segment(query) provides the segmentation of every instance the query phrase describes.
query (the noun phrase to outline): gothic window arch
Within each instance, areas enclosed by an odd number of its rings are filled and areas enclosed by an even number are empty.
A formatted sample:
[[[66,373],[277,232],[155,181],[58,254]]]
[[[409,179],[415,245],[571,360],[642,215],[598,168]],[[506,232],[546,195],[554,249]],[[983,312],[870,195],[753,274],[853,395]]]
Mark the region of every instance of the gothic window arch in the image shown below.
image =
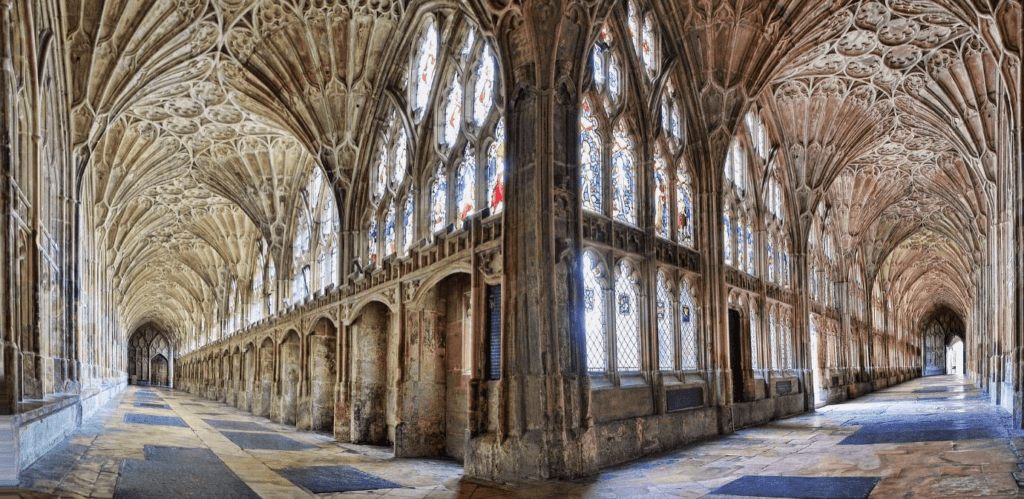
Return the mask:
[[[748,242],[753,245],[753,232],[749,224],[756,219],[749,199],[752,193],[748,180],[751,176],[748,161],[748,155],[743,143],[736,137],[730,146],[724,167],[726,180],[725,199],[723,206],[723,243],[725,263],[743,272],[754,275],[755,271],[754,262],[748,262],[752,248],[748,248]]]
[[[407,256],[417,240],[431,240],[434,234],[451,226],[460,231],[467,217],[486,209],[489,216],[500,212],[504,209],[506,174],[505,130],[499,58],[491,41],[480,34],[467,16],[457,13],[451,16],[426,15],[418,29],[415,49],[410,52],[406,99],[394,98],[390,109],[380,119],[384,123],[370,170],[379,179],[388,178],[384,187],[368,196],[372,214],[365,221],[368,263],[394,256]]]
[[[680,281],[679,306],[681,369],[690,371],[699,369],[699,329],[697,320],[698,310],[696,306],[697,300],[695,283],[690,279],[685,277]]]
[[[664,270],[659,269],[656,278],[656,294],[655,309],[658,333],[658,363],[660,370],[665,371],[675,370],[676,365],[675,358],[675,346],[676,342],[674,305],[672,297],[671,284]]]
[[[639,372],[642,366],[640,333],[641,335],[640,276],[635,264],[623,258],[616,267],[615,284],[614,326],[616,367],[619,372]]]
[[[267,250],[264,244],[263,249],[258,254],[253,270],[251,281],[252,286],[251,303],[249,315],[249,324],[253,324],[264,318],[264,275],[266,268]]]
[[[320,166],[314,166],[307,183],[300,193],[298,201],[294,241],[292,247],[292,288],[291,303],[297,303],[312,295],[313,291],[326,288],[337,284],[337,260],[340,226],[337,208],[332,190]],[[386,176],[379,181],[387,183]]]
[[[296,222],[295,235],[292,247],[292,286],[291,303],[297,303],[310,294],[310,286],[309,277],[311,234],[310,219],[306,203],[302,202],[298,210],[299,213]]]
[[[750,331],[751,364],[751,368],[755,370],[760,367],[758,344],[759,316],[756,303],[751,302],[749,309]]]
[[[607,306],[606,291],[608,287],[608,274],[600,257],[591,251],[585,251],[583,256],[584,314],[584,322],[588,372],[597,373],[604,373],[607,369],[607,337],[606,328],[608,321],[606,310]]]
[[[267,283],[268,291],[266,295],[267,305],[267,315],[272,316],[276,313],[277,279],[276,266],[271,256],[268,263],[267,272]]]

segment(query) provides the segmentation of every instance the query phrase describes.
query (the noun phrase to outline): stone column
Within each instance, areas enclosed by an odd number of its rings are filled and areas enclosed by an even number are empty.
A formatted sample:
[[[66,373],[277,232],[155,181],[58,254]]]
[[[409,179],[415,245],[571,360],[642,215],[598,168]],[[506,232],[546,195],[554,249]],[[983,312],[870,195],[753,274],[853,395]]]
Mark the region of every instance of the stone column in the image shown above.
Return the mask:
[[[477,436],[470,441],[465,460],[466,475],[499,481],[515,478],[570,478],[595,471],[597,455],[589,409],[590,385],[585,369],[581,266],[582,231],[578,163],[578,131],[580,75],[584,67],[587,36],[598,23],[586,4],[563,0],[547,1],[526,0],[520,9],[506,14],[498,38],[506,74],[508,149],[508,180],[503,247],[502,368],[499,432]]]

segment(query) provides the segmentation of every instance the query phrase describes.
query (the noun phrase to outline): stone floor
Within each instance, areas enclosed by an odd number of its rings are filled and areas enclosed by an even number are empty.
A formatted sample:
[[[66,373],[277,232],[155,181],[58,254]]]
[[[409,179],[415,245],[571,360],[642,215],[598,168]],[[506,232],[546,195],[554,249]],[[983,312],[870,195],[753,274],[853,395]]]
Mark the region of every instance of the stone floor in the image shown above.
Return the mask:
[[[506,497],[685,498],[814,497],[826,498],[979,497],[1018,497],[1018,487],[1011,473],[1018,470],[1015,454],[1008,448],[1009,438],[1024,434],[1010,429],[1010,414],[993,406],[965,379],[949,376],[922,378],[843,404],[821,408],[816,413],[790,418],[608,470],[588,479],[572,482],[482,485],[461,478],[462,466],[446,460],[395,459],[388,448],[343,444],[321,434],[301,431],[178,391],[133,387],[23,474],[21,491],[0,491],[0,498],[91,497],[145,498],[184,497],[246,498],[349,497],[388,497],[480,499]]]

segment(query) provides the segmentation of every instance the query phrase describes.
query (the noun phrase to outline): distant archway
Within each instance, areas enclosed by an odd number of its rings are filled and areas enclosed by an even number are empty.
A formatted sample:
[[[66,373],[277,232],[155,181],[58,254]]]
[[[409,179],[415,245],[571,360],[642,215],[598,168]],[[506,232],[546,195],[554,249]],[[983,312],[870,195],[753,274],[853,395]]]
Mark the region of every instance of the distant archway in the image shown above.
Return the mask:
[[[964,344],[960,336],[954,335],[950,340],[946,347],[946,374],[964,375]]]
[[[145,385],[150,384],[157,384],[170,387],[173,376],[170,360],[174,357],[172,347],[165,333],[151,323],[137,329],[130,337],[128,343],[128,359],[129,383]],[[157,368],[163,370],[158,372]]]
[[[927,316],[921,323],[921,329],[924,347],[924,376],[952,373],[951,369],[955,360],[957,368],[956,374],[964,374],[965,350],[964,346],[965,331],[964,322],[957,313],[946,307],[942,307]],[[952,352],[954,337],[958,342],[956,358],[947,358]]]

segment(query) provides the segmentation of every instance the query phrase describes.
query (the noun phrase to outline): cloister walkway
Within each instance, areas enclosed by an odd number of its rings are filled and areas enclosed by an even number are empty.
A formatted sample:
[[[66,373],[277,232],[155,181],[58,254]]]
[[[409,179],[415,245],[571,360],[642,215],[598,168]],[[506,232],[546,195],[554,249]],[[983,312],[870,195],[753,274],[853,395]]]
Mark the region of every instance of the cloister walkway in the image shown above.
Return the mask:
[[[1018,487],[1011,473],[1020,470],[1008,439],[1023,432],[1011,430],[1009,413],[992,405],[968,380],[953,375],[921,378],[842,404],[821,408],[815,413],[782,420],[611,469],[588,479],[572,482],[482,485],[463,479],[459,463],[429,459],[394,459],[389,448],[337,443],[326,435],[299,431],[221,404],[173,390],[133,387],[22,475],[23,496],[158,498],[163,497],[269,498],[324,497],[452,497],[468,499],[507,497],[677,498],[829,497],[1018,497]]]

